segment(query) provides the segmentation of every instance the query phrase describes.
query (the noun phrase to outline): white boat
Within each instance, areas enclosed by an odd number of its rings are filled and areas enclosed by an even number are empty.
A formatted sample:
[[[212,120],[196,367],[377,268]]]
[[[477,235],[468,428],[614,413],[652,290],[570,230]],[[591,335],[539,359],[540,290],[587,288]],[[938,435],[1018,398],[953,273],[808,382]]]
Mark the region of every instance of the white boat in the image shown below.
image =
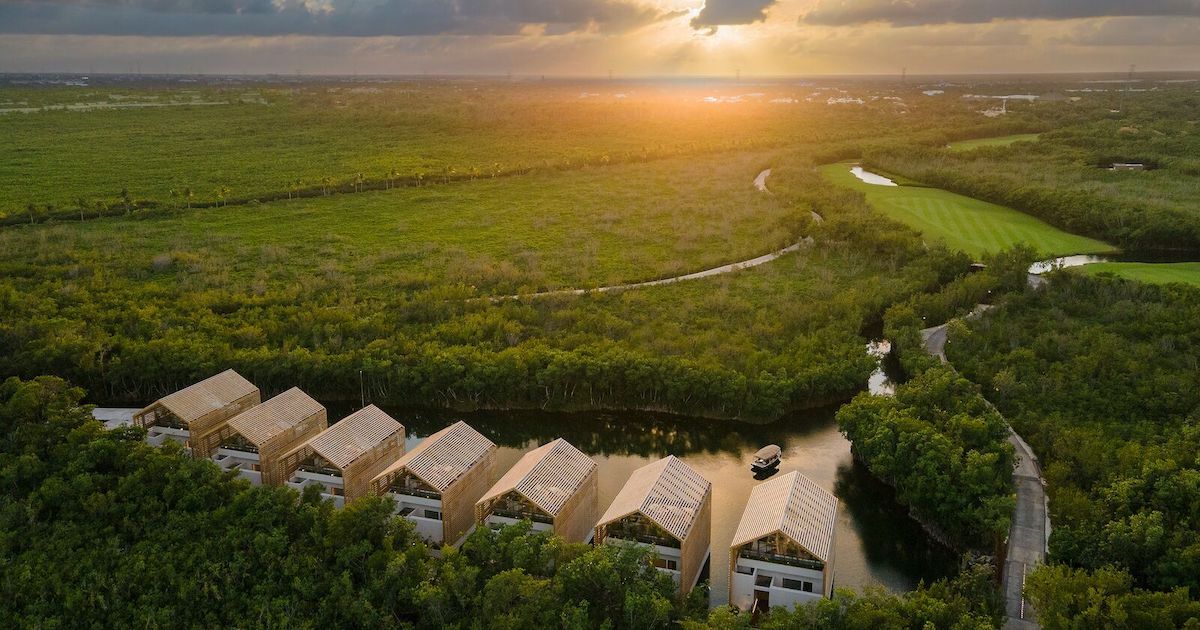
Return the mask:
[[[778,467],[781,461],[782,449],[777,445],[772,444],[762,448],[755,454],[751,469],[754,473],[763,473],[774,469]]]

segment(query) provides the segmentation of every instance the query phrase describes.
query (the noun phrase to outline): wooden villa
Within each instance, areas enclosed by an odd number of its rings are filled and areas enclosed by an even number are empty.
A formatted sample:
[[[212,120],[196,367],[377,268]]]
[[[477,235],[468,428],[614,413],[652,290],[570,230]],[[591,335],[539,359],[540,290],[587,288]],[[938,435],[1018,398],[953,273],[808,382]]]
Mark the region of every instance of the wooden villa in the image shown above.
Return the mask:
[[[598,468],[596,462],[564,439],[559,438],[528,453],[493,486],[483,496],[476,504],[476,520],[478,524],[500,525],[516,523],[528,519],[536,531],[551,530],[569,542],[584,542],[590,537],[597,516]]]
[[[433,546],[439,547],[444,544],[457,544],[475,525],[475,503],[494,482],[498,446],[461,420],[431,435],[374,478],[372,482],[373,492],[380,496],[389,496],[396,502],[396,513],[413,522],[418,533]]]
[[[754,487],[731,545],[729,565],[729,602],[746,611],[765,611],[771,606],[791,606],[830,596],[832,591],[834,541],[839,502],[834,495],[798,472],[791,472]]]
[[[280,460],[287,453],[314,437],[327,427],[326,408],[297,388],[292,388],[265,402],[231,418],[222,428],[206,437],[204,446],[211,454],[211,459],[226,469],[237,468],[243,476],[255,484],[282,485],[286,479]]]
[[[684,595],[695,586],[709,554],[711,530],[712,484],[686,464],[672,455],[635,471],[597,524],[595,532],[595,544],[632,544],[648,547],[656,553],[654,564],[659,570],[672,576]]]
[[[339,508],[347,502],[370,494],[372,479],[405,453],[405,429],[400,423],[373,404],[344,418],[281,457],[280,462],[283,477],[289,486],[301,491],[309,485],[319,485],[326,498],[334,501]]]
[[[211,453],[204,448],[204,438],[223,427],[230,418],[261,402],[259,389],[236,372],[230,369],[161,398],[133,415],[132,424],[147,429],[147,442],[158,447],[169,439],[179,442],[197,458],[207,458]]]

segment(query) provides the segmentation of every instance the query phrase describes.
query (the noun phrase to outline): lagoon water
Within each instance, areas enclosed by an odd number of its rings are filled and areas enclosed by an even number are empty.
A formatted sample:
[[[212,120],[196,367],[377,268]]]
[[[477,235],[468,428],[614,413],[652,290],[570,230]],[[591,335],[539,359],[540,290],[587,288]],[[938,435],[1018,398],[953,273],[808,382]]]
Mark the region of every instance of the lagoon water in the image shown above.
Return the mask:
[[[860,166],[853,166],[850,170],[855,177],[867,184],[891,187],[897,187],[899,184],[888,178],[865,170]]]
[[[897,591],[910,590],[922,579],[928,582],[951,573],[958,566],[955,554],[930,539],[895,501],[891,489],[871,476],[850,454],[850,445],[837,430],[832,409],[803,411],[769,424],[695,419],[636,412],[607,413],[487,412],[466,414],[388,410],[408,429],[408,448],[414,447],[423,437],[457,420],[464,420],[500,445],[499,471],[506,471],[527,451],[561,436],[595,459],[599,465],[599,513],[603,512],[635,469],[667,455],[677,455],[713,483],[713,503],[710,572],[712,605],[727,602],[727,551],[753,485],[762,482],[753,478],[749,466],[753,453],[766,444],[778,444],[784,450],[780,473],[798,470],[838,496],[841,503],[835,539],[835,587],[860,587],[875,584]],[[351,410],[330,408],[330,418],[340,418]]]
[[[562,436],[598,462],[599,492],[597,516],[603,513],[635,469],[671,454],[680,458],[714,484],[709,573],[713,606],[728,602],[728,549],[752,488],[763,480],[755,479],[749,469],[753,454],[764,445],[777,444],[783,449],[779,474],[797,470],[839,497],[840,509],[835,535],[834,586],[858,588],[876,584],[899,593],[955,572],[958,556],[930,538],[895,500],[892,489],[875,478],[851,456],[850,444],[838,431],[834,417],[836,407],[799,411],[768,424],[680,417],[644,412],[597,412],[563,413],[520,411],[463,413],[396,409],[383,407],[406,427],[408,450],[416,446],[423,438],[458,420],[464,420],[499,445],[498,475],[511,468],[527,451]],[[880,362],[867,387],[875,396],[893,393],[887,341],[878,339],[866,345],[866,350]],[[100,408],[94,414],[111,428],[128,422],[135,409]],[[326,403],[331,422],[356,411],[358,404]]]

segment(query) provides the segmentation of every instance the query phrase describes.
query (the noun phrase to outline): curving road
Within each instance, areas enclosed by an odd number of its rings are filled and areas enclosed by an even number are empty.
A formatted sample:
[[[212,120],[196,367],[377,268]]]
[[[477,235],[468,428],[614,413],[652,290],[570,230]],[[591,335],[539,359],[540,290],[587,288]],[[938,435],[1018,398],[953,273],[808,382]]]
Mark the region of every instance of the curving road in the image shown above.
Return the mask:
[[[699,279],[732,272],[754,267],[768,263],[814,242],[811,237],[805,237],[798,242],[779,250],[750,259],[683,275],[648,281],[599,287],[590,289],[565,289],[488,298],[495,301],[554,296],[579,295],[610,292],[666,285],[688,280]],[[756,176],[754,184],[759,191],[770,194],[766,186],[766,180],[771,173],[771,169],[765,169]],[[820,223],[823,219],[814,212],[814,220]]]
[[[1022,594],[1026,575],[1045,560],[1051,524],[1048,515],[1048,499],[1046,495],[1039,460],[1027,443],[1009,426],[1009,442],[1014,448],[1016,463],[1012,476],[1016,494],[1016,502],[1012,516],[1005,560],[1001,575],[1005,598],[1006,630],[1019,630],[1039,628],[1034,611]],[[926,351],[948,365],[945,351],[947,324],[921,330]],[[974,319],[986,312],[992,306],[981,304],[963,319]],[[985,397],[985,402],[995,411],[994,407]]]

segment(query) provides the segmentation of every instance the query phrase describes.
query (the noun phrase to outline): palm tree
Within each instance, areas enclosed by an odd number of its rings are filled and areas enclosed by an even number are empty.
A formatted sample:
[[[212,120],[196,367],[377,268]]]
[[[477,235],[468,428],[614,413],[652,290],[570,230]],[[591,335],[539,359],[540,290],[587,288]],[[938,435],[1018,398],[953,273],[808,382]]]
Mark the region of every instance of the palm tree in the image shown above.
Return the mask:
[[[333,179],[327,175],[326,177],[322,178],[322,187],[323,195],[329,195],[329,190],[333,183]]]
[[[394,182],[399,178],[400,175],[399,170],[393,167],[392,169],[388,171],[387,177],[388,181],[388,190],[394,186]]]
[[[81,197],[77,198],[77,203],[79,210],[80,220],[81,222],[85,220],[84,213],[85,210],[89,205],[87,200]]]
[[[230,188],[224,185],[223,185],[218,188],[217,193],[218,201],[218,205],[221,206],[227,205],[227,198],[230,192]]]
[[[299,178],[290,183],[289,196],[291,200],[293,192],[298,198],[303,186],[303,180]]]

